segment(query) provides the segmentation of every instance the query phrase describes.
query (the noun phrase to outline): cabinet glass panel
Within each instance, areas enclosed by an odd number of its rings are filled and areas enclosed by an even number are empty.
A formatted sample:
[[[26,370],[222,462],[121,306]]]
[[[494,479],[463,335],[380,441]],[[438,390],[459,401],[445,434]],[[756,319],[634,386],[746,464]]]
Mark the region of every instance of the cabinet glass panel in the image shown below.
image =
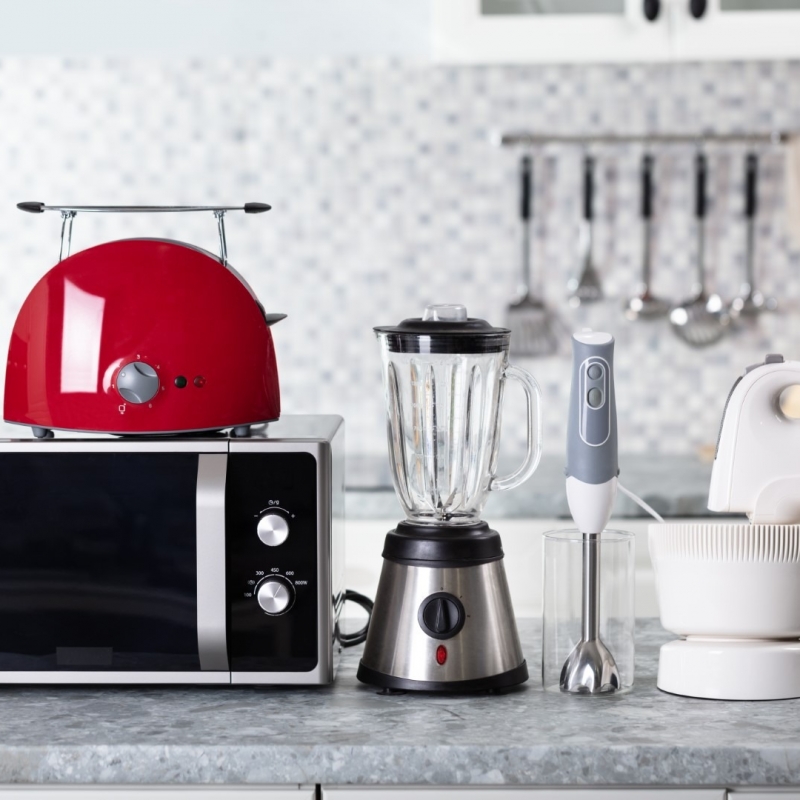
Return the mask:
[[[481,0],[481,15],[537,15],[541,16],[558,15],[623,15],[625,11],[625,0]]]
[[[800,0],[720,0],[720,11],[727,12],[754,11],[754,12],[765,11],[796,10],[800,10]]]

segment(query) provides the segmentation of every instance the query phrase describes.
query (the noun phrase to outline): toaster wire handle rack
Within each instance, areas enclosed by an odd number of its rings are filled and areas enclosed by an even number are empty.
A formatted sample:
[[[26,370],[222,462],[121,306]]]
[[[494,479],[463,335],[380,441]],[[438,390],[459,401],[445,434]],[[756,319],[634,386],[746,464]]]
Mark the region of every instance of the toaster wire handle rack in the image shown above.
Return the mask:
[[[105,213],[174,213],[211,211],[217,221],[220,244],[220,260],[224,266],[228,266],[227,247],[224,220],[225,214],[229,211],[243,211],[247,214],[263,213],[271,209],[270,205],[258,202],[249,202],[241,206],[131,206],[113,205],[105,206],[97,205],[51,206],[38,201],[25,201],[17,204],[17,208],[28,213],[42,213],[46,211],[57,211],[61,213],[62,221],[59,262],[70,255],[73,222],[78,212]]]

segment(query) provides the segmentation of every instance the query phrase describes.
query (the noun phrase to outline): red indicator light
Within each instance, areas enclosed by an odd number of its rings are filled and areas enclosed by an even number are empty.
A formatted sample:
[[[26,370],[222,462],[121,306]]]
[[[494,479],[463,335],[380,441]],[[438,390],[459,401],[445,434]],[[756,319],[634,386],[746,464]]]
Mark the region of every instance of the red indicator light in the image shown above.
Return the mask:
[[[436,650],[436,660],[438,665],[444,665],[447,659],[447,655],[448,655],[446,647],[443,645],[439,645]]]
[[[200,388],[204,387],[206,383],[205,377],[199,375],[195,377],[193,382],[195,387]]]

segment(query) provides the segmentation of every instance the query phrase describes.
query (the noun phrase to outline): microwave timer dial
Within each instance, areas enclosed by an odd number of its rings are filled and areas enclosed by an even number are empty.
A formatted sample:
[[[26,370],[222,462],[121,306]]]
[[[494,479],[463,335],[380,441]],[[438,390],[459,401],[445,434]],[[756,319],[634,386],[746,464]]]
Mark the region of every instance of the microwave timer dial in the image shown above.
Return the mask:
[[[283,544],[289,536],[289,525],[287,519],[283,516],[277,513],[269,512],[260,517],[257,524],[257,534],[262,543],[268,546],[273,547]]]
[[[256,588],[256,598],[261,609],[270,616],[277,616],[283,614],[290,610],[295,600],[295,591],[290,581],[279,575],[272,575],[263,579]]]

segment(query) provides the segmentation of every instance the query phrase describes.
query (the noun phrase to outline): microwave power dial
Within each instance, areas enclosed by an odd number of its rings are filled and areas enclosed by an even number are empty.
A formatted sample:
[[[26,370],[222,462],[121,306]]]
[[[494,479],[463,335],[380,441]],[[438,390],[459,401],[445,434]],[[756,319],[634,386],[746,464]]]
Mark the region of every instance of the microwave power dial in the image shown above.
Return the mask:
[[[256,598],[263,611],[272,616],[276,616],[285,613],[292,607],[295,597],[295,590],[289,580],[277,575],[271,575],[260,582],[256,590]]]
[[[258,520],[257,527],[257,534],[262,543],[271,547],[277,546],[286,541],[289,533],[289,525],[287,520],[281,515],[274,513],[267,513]]]

